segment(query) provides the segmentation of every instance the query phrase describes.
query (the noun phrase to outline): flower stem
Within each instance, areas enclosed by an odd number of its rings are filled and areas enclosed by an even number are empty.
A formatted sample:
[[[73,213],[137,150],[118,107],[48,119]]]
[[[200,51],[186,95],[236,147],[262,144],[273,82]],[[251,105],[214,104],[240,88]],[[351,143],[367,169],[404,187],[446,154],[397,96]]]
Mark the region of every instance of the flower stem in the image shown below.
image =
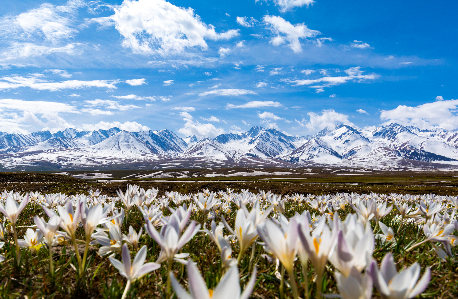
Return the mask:
[[[430,240],[426,239],[422,241],[416,244],[415,244],[406,250],[406,252],[408,252],[421,245],[429,241]]]
[[[121,299],[125,299],[130,288],[131,284],[130,280],[128,280],[124,291]]]
[[[82,264],[80,271],[80,276],[82,276],[84,269],[86,265],[88,251],[90,239],[90,236],[86,236],[86,244],[84,253],[83,257]]]
[[[16,249],[16,257],[17,265],[19,268],[20,264],[20,250],[17,239],[17,235],[16,224],[12,225],[13,232],[15,245]]]
[[[319,299],[323,298],[322,297],[322,283],[323,275],[322,271],[318,272],[317,270],[317,275],[316,284],[317,294],[316,298]]]
[[[244,252],[240,251],[237,259],[237,264],[239,265],[243,255],[243,253]]]
[[[250,258],[249,266],[249,270],[251,273],[253,265],[253,260],[255,255],[256,247],[256,242],[254,242],[252,246],[252,250]]]
[[[294,271],[294,269],[291,269],[288,273],[289,278],[292,291],[294,299],[298,299],[299,297],[296,281]]]
[[[167,266],[167,276],[166,293],[166,298],[169,299],[171,298],[171,282],[170,273],[172,269],[172,265],[173,259],[169,259]]]
[[[52,280],[54,277],[54,268],[53,263],[52,252],[52,248],[53,247],[49,246],[49,251],[50,267],[50,273]]]
[[[73,233],[72,236],[71,236],[75,251],[75,255],[77,259],[78,265],[78,277],[80,277],[79,273],[81,272],[82,263],[80,254],[79,253],[78,247],[75,235]]]
[[[308,261],[304,263],[302,263],[302,268],[304,279],[304,298],[308,299],[309,297],[309,289],[308,272]]]

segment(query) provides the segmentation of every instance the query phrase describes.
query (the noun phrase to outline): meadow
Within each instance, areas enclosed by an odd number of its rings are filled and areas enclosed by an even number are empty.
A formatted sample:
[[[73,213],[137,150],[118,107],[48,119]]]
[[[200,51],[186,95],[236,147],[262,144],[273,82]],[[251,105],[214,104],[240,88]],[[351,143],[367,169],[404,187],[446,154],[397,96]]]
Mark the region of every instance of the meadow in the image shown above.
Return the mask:
[[[209,190],[204,183],[194,185],[177,183],[167,191],[132,184],[105,186],[97,191],[90,182],[69,180],[43,189],[44,184],[12,184],[10,179],[0,199],[2,213],[1,230],[0,297],[5,298],[251,298],[327,298],[340,296],[344,298],[458,298],[457,219],[458,200],[456,196],[425,194],[354,192],[328,192],[321,190],[321,194],[307,194],[280,191],[299,189],[300,184],[283,182],[263,182],[246,188],[239,184],[237,189]],[[17,190],[26,187],[40,190]],[[271,186],[273,191],[261,188]]]

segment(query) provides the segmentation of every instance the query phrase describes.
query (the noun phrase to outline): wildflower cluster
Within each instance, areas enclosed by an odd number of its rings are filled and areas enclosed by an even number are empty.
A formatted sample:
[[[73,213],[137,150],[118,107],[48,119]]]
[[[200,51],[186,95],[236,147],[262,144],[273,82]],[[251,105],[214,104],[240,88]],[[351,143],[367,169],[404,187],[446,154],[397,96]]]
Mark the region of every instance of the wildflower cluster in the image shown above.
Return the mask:
[[[135,288],[135,283],[151,273],[160,281],[160,296],[184,298],[248,298],[262,286],[255,283],[266,278],[280,286],[269,294],[273,297],[288,298],[317,298],[339,296],[343,298],[372,298],[376,293],[383,298],[414,298],[426,290],[431,279],[431,268],[421,258],[424,253],[433,253],[437,263],[456,263],[456,251],[458,224],[456,217],[458,202],[456,197],[428,195],[416,196],[393,194],[341,194],[318,196],[297,194],[282,196],[266,192],[253,193],[246,190],[235,192],[230,189],[216,193],[205,190],[201,193],[189,195],[172,192],[159,196],[156,189],[145,190],[131,184],[126,190],[118,190],[118,197],[108,197],[95,190],[88,195],[42,194],[37,193],[23,194],[8,192],[1,194],[0,211],[5,216],[0,228],[2,253],[13,258],[16,271],[20,276],[26,266],[21,261],[21,254],[43,252],[49,253],[48,280],[52,287],[58,279],[54,265],[56,260],[53,247],[66,248],[73,251],[69,263],[75,271],[76,287],[83,289],[88,286],[88,269],[94,258],[108,262],[127,280],[121,298],[126,298]],[[33,223],[19,227],[18,220],[27,208],[42,211],[33,216]],[[419,259],[409,264],[398,262],[395,255],[421,254]],[[18,229],[26,229],[24,237],[18,240]],[[202,257],[200,251],[208,252],[210,247],[213,256]],[[201,269],[210,267],[214,273],[203,273]],[[6,263],[5,256],[0,255],[0,261]],[[5,250],[4,243],[12,245]],[[183,272],[186,266],[188,279]],[[181,285],[187,285],[189,292]]]

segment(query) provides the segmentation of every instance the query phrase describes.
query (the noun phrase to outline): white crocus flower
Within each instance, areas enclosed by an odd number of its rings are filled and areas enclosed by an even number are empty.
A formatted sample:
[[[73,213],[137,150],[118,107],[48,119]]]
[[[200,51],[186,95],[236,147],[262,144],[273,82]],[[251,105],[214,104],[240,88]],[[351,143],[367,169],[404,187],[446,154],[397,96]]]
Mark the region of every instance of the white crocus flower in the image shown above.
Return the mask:
[[[221,252],[223,248],[219,242],[219,238],[220,236],[223,237],[223,231],[224,225],[221,223],[219,223],[217,227],[216,223],[212,220],[211,226],[211,230],[208,230],[204,228],[203,231],[207,233],[210,238],[215,242],[220,252]]]
[[[278,258],[289,275],[294,298],[298,298],[298,292],[296,283],[294,277],[294,261],[296,256],[298,245],[298,237],[297,232],[298,228],[298,224],[295,218],[292,218],[286,227],[282,227],[283,230],[269,220],[259,226],[257,230],[260,237],[266,244],[276,257]]]
[[[389,214],[391,211],[393,207],[394,206],[391,206],[387,208],[387,203],[385,202],[378,204],[376,208],[374,213],[376,221],[380,221],[380,219]]]
[[[349,276],[352,269],[354,267],[360,271],[362,271],[370,261],[375,247],[375,242],[373,233],[370,225],[365,226],[360,220],[357,220],[356,216],[349,215],[344,224],[344,229],[338,233],[336,247],[329,256],[329,260],[345,277]]]
[[[190,294],[187,293],[175,278],[172,273],[169,273],[172,283],[172,285],[179,299],[248,299],[254,287],[256,278],[256,268],[255,268],[247,285],[242,293],[240,288],[238,268],[234,264],[222,278],[214,290],[208,290],[204,280],[193,262],[189,261],[187,264],[188,283],[190,291]]]
[[[256,222],[256,213],[251,212],[248,217],[245,216],[245,212],[242,210],[238,210],[235,222],[235,230],[232,230],[227,223],[223,217],[223,221],[227,228],[231,233],[237,237],[240,246],[240,250],[238,258],[238,263],[239,263],[246,249],[248,249],[255,241],[258,237],[258,233],[256,227],[255,220]]]
[[[335,272],[335,276],[337,284],[337,287],[342,298],[347,299],[371,299],[372,297],[373,283],[371,277],[368,275],[362,276],[359,270],[353,267],[350,272],[348,276],[343,275],[339,272]]]
[[[60,217],[56,216],[52,216],[47,223],[41,217],[35,216],[34,219],[38,229],[43,233],[44,239],[48,247],[52,247],[54,239],[55,236],[60,224]]]
[[[394,237],[394,232],[392,228],[387,226],[381,222],[379,222],[379,225],[383,233],[384,234],[378,234],[377,236],[386,242],[395,242],[396,240]]]
[[[29,201],[29,196],[23,197],[21,203],[19,204],[14,200],[13,196],[8,196],[6,200],[6,205],[4,206],[0,202],[0,212],[2,212],[12,225],[14,228],[15,226],[19,215],[24,209]]]
[[[304,249],[307,253],[310,259],[316,270],[317,276],[316,283],[318,290],[321,288],[323,275],[326,263],[327,263],[328,257],[333,247],[336,235],[336,226],[331,233],[329,226],[324,225],[322,229],[315,229],[310,236],[310,226],[300,225],[298,232],[300,240]],[[319,291],[317,298],[321,298],[321,292]],[[338,218],[338,215],[335,215],[335,218]]]
[[[133,246],[135,250],[137,250],[139,242],[139,238],[141,237],[142,233],[142,228],[140,228],[140,230],[138,233],[134,230],[132,226],[129,226],[129,233],[127,236],[123,234],[123,240],[129,243]]]
[[[109,259],[112,265],[119,271],[121,275],[127,279],[127,284],[124,292],[122,298],[126,298],[126,296],[131,284],[136,280],[140,278],[148,273],[157,269],[161,266],[156,263],[148,263],[144,264],[146,257],[147,251],[147,247],[145,246],[142,247],[134,258],[133,263],[131,261],[131,256],[128,248],[125,243],[122,248],[122,262],[119,261],[111,257]]]
[[[419,282],[418,280],[420,273],[420,265],[416,262],[408,268],[401,272],[397,272],[393,257],[391,253],[388,253],[382,260],[380,271],[375,261],[372,262],[369,270],[368,271],[371,276],[376,287],[383,299],[402,299],[413,298],[421,294],[426,289],[431,277],[430,269],[428,267]]]
[[[35,252],[39,250],[42,245],[41,242],[43,238],[43,233],[39,230],[34,231],[33,229],[28,228],[24,237],[24,239],[19,239],[18,242],[19,246],[23,248],[27,248],[33,252]]]

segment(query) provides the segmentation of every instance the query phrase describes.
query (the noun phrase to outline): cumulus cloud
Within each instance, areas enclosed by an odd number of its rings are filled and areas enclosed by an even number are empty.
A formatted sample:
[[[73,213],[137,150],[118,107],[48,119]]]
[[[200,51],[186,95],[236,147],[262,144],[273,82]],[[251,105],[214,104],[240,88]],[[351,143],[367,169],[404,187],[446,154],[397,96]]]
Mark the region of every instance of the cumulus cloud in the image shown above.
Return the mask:
[[[136,79],[126,80],[125,82],[130,85],[133,86],[140,86],[146,84],[146,79],[142,78],[140,79]]]
[[[111,96],[118,99],[131,100],[146,100],[155,101],[158,99],[162,100],[163,101],[167,101],[168,99],[169,98],[161,96],[158,97],[154,96],[145,96],[145,97],[132,94],[124,96]],[[165,99],[167,98],[167,100],[165,100],[163,99]]]
[[[273,0],[274,4],[279,7],[281,12],[285,12],[292,9],[296,7],[308,6],[313,4],[314,2],[314,0]]]
[[[266,82],[260,82],[256,84],[256,87],[260,88],[265,87],[268,85]]]
[[[221,134],[225,133],[224,129],[215,127],[213,124],[208,123],[204,123],[204,124],[197,121],[193,121],[191,116],[191,118],[184,118],[185,122],[185,123],[184,127],[179,129],[178,132],[186,136],[190,136],[194,135],[198,137],[199,138],[213,138]]]
[[[275,46],[279,46],[287,42],[289,43],[289,47],[294,51],[292,52],[298,53],[302,51],[302,48],[299,39],[304,39],[316,36],[321,33],[318,31],[309,29],[306,25],[300,24],[294,25],[280,17],[276,16],[271,16],[267,15],[262,19],[266,24],[270,26],[270,29],[276,36],[272,38],[270,42]]]
[[[229,48],[220,47],[218,51],[218,54],[222,57],[223,57],[230,53],[231,51],[231,49]]]
[[[220,122],[220,121],[217,117],[213,116],[212,116],[208,118],[201,117],[201,119],[206,121],[213,122]]]
[[[262,113],[258,113],[258,117],[262,119],[268,119],[279,120],[283,118],[279,117],[276,115],[270,112],[264,112]]]
[[[307,113],[309,117],[308,122],[306,119],[302,119],[302,121],[296,121],[300,126],[305,127],[312,132],[316,132],[322,130],[326,128],[334,129],[338,124],[343,124],[347,125],[354,126],[347,118],[350,116],[336,112],[332,109],[328,110],[323,110],[321,115],[311,112]]]
[[[32,89],[39,90],[57,91],[64,89],[76,89],[93,87],[113,89],[116,89],[116,85],[121,81],[117,80],[94,80],[90,81],[70,80],[59,82],[53,82],[41,79],[37,76],[21,77],[23,76],[6,76],[0,78],[0,90],[5,89],[14,89],[22,87],[28,87]]]
[[[320,38],[316,39],[317,45],[319,47],[321,47],[324,42],[329,41],[333,41],[333,39],[332,38],[328,38],[324,37],[326,38]]]
[[[458,117],[456,112],[458,107],[458,100],[442,100],[413,107],[404,105],[400,105],[396,108],[391,110],[382,110],[380,118],[388,123],[398,123],[406,126],[411,125],[424,129],[430,129],[428,128],[438,127],[449,130],[456,129],[458,128]]]
[[[206,91],[208,92],[199,93],[199,96],[206,96],[210,95],[223,96],[238,96],[245,95],[249,94],[256,95],[257,93],[253,91],[242,89],[215,89],[217,90]]]
[[[116,127],[122,130],[127,131],[133,132],[146,131],[150,130],[150,128],[146,126],[140,124],[134,121],[134,122],[127,121],[123,123],[117,121],[113,122],[109,122],[101,121],[99,123],[93,124],[85,124],[81,125],[81,129],[84,130],[90,131],[99,130],[107,130]]]
[[[195,109],[194,107],[190,107],[180,106],[181,107],[176,107],[172,108],[172,110],[176,110],[188,112],[192,112],[196,110]]]
[[[257,22],[257,20],[251,17],[248,21],[248,18],[244,16],[245,17],[237,17],[236,20],[238,24],[244,27],[253,27]]]
[[[119,102],[110,100],[105,100],[98,99],[94,100],[86,100],[85,102],[87,107],[103,107],[106,109],[124,111],[130,110],[136,108],[140,108],[139,106],[133,105],[121,105]]]
[[[60,115],[69,113],[74,114],[81,113],[73,106],[68,104],[48,101],[28,101],[16,99],[0,99],[0,131],[12,133],[25,133],[47,129],[54,131],[68,127],[70,126],[62,116]]]
[[[49,72],[50,72],[54,74],[60,75],[62,77],[67,78],[71,78],[72,76],[72,74],[69,74],[67,71],[58,69],[50,69],[46,71]]]
[[[441,96],[437,96],[435,99],[438,101],[442,101],[445,99]]]
[[[73,17],[79,8],[85,5],[83,1],[75,0],[71,0],[65,5],[57,6],[47,3],[16,16],[7,16],[0,19],[0,35],[8,36],[9,38],[29,40],[35,38],[42,38],[53,43],[74,37],[78,31],[73,24]]]
[[[276,75],[280,74],[280,72],[282,69],[282,67],[278,67],[280,68],[275,68],[269,72],[269,75]]]
[[[166,86],[172,85],[174,82],[174,80],[165,80],[164,82],[163,80],[163,85]]]
[[[351,47],[356,48],[362,49],[371,48],[371,46],[367,43],[361,42],[363,41],[354,40],[352,44],[351,43]]]
[[[369,115],[370,114],[365,111],[366,110],[360,109],[359,109],[355,111],[359,112],[357,113],[365,114]]]
[[[208,48],[206,39],[215,40],[226,40],[239,35],[238,30],[231,30],[220,33],[216,32],[214,26],[205,24],[192,8],[184,8],[176,6],[164,0],[147,1],[143,0],[136,1],[132,0],[125,0],[120,6],[114,6],[114,15],[107,17],[92,20],[106,26],[113,25],[124,38],[122,45],[137,53],[153,53],[166,54],[183,52],[186,48],[199,47],[204,50]]]
[[[226,109],[243,108],[253,108],[272,107],[280,107],[282,106],[281,103],[272,101],[251,101],[241,105],[227,104]]]
[[[287,82],[292,83],[296,86],[308,85],[312,88],[315,88],[317,92],[323,92],[324,88],[338,85],[343,84],[349,82],[363,82],[367,80],[376,80],[379,76],[375,74],[364,75],[362,70],[358,67],[353,67],[343,71],[348,75],[344,76],[327,76],[315,79],[299,79],[291,80],[287,79],[283,81]]]

